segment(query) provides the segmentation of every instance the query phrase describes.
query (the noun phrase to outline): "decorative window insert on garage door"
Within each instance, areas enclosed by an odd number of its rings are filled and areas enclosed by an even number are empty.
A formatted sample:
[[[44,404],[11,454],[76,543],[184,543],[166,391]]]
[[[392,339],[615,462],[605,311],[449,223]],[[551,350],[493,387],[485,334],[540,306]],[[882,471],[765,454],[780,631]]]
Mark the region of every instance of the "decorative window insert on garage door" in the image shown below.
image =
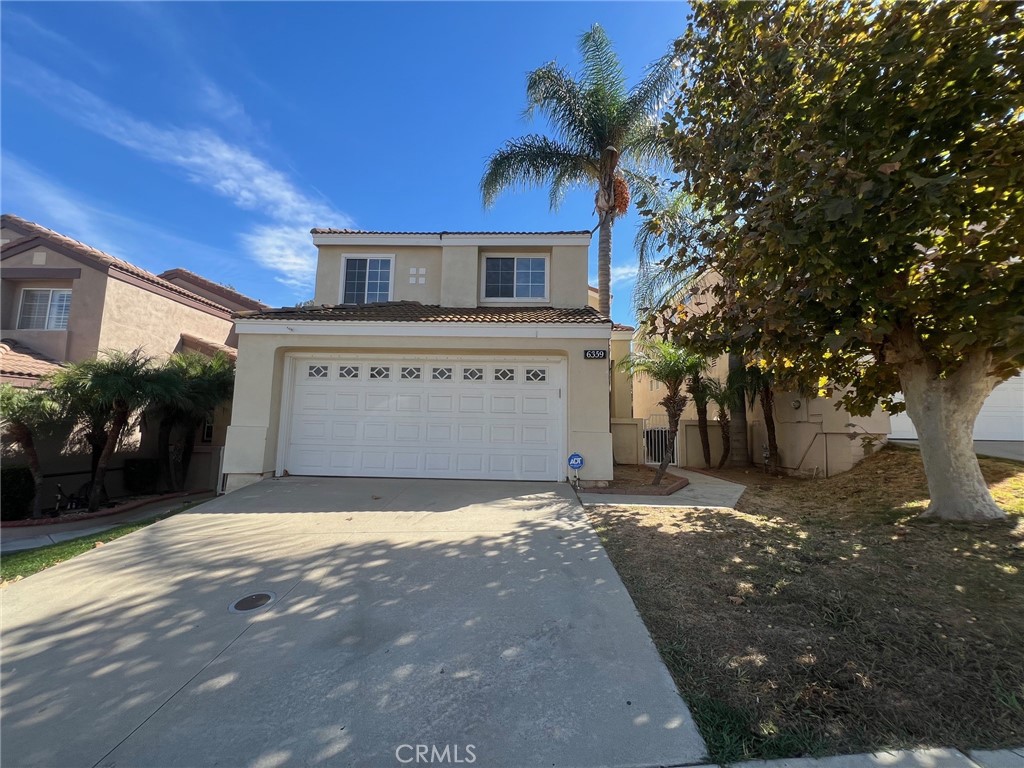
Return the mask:
[[[281,438],[278,450],[278,474],[307,475],[530,480],[562,480],[566,429],[566,362],[560,357],[393,356],[328,353],[317,356],[290,356],[282,402]]]

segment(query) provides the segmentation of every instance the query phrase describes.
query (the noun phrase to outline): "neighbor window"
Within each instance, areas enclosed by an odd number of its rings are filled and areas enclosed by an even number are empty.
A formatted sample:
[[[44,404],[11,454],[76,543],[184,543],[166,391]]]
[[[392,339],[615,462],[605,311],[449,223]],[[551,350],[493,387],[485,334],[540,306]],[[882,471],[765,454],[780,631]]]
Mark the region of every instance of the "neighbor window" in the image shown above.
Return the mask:
[[[343,304],[361,304],[390,301],[392,262],[391,257],[377,258],[358,258],[346,257],[344,263]]]
[[[488,299],[528,299],[544,300],[547,295],[547,277],[546,273],[547,261],[544,257],[522,256],[485,257],[484,297]]]
[[[71,302],[71,290],[65,289],[23,289],[18,324],[18,329],[47,330],[63,330],[67,328]]]

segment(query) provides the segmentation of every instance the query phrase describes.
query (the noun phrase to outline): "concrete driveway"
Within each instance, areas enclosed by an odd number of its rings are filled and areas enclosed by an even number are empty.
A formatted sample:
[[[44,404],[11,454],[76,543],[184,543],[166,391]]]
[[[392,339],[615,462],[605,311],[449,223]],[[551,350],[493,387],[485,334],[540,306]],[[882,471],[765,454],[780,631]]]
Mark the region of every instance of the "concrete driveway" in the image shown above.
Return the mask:
[[[212,501],[12,585],[2,592],[2,762],[3,766],[391,766],[467,762],[483,766],[654,766],[702,762],[706,750],[630,599],[568,486],[564,484],[309,478],[270,479]],[[252,613],[230,613],[231,603],[257,590],[273,592],[277,599]]]

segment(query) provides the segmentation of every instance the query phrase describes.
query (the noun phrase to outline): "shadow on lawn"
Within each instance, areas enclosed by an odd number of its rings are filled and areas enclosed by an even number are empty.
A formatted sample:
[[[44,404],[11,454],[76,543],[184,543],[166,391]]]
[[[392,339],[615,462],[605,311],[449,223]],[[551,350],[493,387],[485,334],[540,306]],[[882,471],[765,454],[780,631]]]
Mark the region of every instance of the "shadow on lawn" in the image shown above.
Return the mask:
[[[946,526],[894,523],[895,514],[848,513],[831,517],[780,504],[772,513],[762,515],[722,510],[591,507],[590,516],[705,736],[713,762],[920,746],[997,747],[1024,744],[1024,552],[1020,535],[1007,526]],[[892,505],[903,503],[907,496],[894,494]]]

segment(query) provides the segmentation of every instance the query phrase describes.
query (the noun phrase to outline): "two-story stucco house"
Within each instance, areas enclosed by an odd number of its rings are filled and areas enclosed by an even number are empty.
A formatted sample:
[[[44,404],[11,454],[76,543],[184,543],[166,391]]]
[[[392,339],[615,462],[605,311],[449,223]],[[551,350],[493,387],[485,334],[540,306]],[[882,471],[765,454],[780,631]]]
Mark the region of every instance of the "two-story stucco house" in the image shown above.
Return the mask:
[[[127,351],[139,348],[158,360],[187,349],[210,355],[218,351],[235,357],[232,311],[260,309],[266,305],[185,270],[177,269],[157,275],[65,235],[14,215],[4,214],[0,220],[0,380],[18,386],[33,386],[64,363],[90,359],[107,350]],[[225,406],[204,429],[187,482],[193,488],[215,488],[219,478],[220,453],[228,418]],[[49,497],[58,481],[72,490],[89,479],[89,461],[81,455],[61,455],[60,446],[47,443],[42,450],[48,481],[45,491]],[[116,454],[107,489],[115,495],[122,491],[118,474],[127,455],[144,456],[155,455],[153,446],[142,445],[139,449]]]
[[[603,481],[612,477],[609,350],[613,324],[588,305],[588,232],[379,232],[313,229],[318,261],[314,306],[235,313],[239,363],[224,465],[226,491],[274,474],[528,480],[565,480],[567,455],[578,451],[586,459],[580,478]]]

